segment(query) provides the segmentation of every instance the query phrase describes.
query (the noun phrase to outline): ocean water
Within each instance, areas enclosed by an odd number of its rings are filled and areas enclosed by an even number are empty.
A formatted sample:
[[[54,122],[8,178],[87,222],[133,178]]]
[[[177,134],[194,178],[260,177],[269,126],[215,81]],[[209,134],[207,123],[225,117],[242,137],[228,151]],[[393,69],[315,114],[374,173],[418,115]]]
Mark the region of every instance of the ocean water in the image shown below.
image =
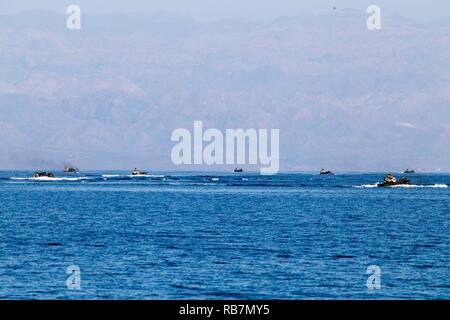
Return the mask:
[[[92,172],[67,175],[56,171],[57,179],[30,180],[31,172],[0,172],[0,299],[450,299],[450,175],[415,174],[410,176],[413,185],[406,188],[376,188],[375,184],[383,179],[383,174],[340,174],[333,176],[287,173],[268,177],[256,174],[186,173],[159,173],[146,177],[132,177],[126,172]],[[70,290],[67,286],[67,268],[73,264],[80,268],[81,289]],[[379,266],[381,289],[369,290],[367,286],[367,267],[371,265]]]

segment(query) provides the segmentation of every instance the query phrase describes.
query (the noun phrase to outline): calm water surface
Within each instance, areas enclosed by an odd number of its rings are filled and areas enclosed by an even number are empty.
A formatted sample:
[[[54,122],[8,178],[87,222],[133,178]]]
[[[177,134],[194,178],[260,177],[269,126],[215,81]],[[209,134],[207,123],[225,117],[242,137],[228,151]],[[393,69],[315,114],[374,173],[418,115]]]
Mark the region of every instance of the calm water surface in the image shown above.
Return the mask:
[[[269,177],[252,174],[219,174],[159,173],[149,177],[133,178],[124,172],[94,172],[66,175],[56,172],[58,179],[42,182],[29,179],[31,172],[0,172],[0,299],[302,299],[450,299],[450,175],[411,175],[413,186],[408,188],[375,188],[375,183],[382,180],[383,174],[345,174],[327,177],[309,174],[281,174]],[[378,265],[381,269],[381,290],[368,290],[366,269],[369,265]],[[81,290],[68,290],[66,268],[77,264],[81,270]]]

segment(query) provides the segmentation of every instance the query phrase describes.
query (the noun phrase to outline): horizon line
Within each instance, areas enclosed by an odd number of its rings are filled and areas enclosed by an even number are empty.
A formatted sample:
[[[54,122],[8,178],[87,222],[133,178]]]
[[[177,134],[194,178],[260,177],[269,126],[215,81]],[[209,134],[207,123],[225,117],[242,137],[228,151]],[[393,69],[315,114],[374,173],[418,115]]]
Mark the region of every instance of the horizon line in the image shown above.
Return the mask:
[[[162,173],[160,172],[177,173],[232,173],[236,174],[235,172],[228,170],[183,170],[163,169],[149,170],[144,168],[140,168],[151,172]],[[338,174],[383,174],[387,172],[398,173],[403,174],[403,171],[390,170],[378,171],[345,170],[334,170],[333,173]],[[273,175],[280,174],[290,174],[294,173],[303,174],[319,174],[320,170],[281,170]],[[0,172],[34,172],[42,170],[51,170],[57,172],[61,172],[65,169],[50,169],[52,168],[44,169],[4,169],[0,168]],[[131,171],[134,169],[86,169],[84,170],[79,170],[78,174],[79,173],[84,172],[117,171]],[[416,171],[411,174],[450,174],[450,171]],[[260,174],[260,170],[245,170],[240,174],[245,173]]]

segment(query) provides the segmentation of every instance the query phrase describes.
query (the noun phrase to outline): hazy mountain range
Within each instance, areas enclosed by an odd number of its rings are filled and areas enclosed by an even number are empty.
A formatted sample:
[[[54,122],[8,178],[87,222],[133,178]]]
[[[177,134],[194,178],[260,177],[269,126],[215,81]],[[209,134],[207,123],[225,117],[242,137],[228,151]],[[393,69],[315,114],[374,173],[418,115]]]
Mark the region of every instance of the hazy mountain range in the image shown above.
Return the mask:
[[[317,170],[324,167],[336,170],[400,170],[408,167],[429,171],[450,171],[450,18],[426,23],[413,22],[396,15],[383,17],[382,30],[370,31],[366,28],[367,13],[337,10],[333,15],[284,17],[264,22],[235,20],[201,23],[189,17],[160,12],[150,15],[116,15],[82,16],[82,31],[66,30],[66,14],[32,12],[0,17],[0,169],[54,168],[72,164],[84,169],[113,169],[139,167],[146,169],[176,169],[170,161],[171,132],[178,127],[192,129],[193,120],[202,120],[205,127],[226,128],[280,128],[280,170]],[[198,166],[177,169],[208,169]]]

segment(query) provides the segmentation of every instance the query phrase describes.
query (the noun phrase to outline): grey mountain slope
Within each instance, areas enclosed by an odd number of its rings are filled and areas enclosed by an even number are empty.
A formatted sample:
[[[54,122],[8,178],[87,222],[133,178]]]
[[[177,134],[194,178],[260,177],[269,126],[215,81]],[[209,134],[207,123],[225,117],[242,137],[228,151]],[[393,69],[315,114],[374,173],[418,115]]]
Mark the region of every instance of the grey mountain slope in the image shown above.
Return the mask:
[[[54,166],[70,161],[83,168],[128,168],[132,166],[170,168],[171,131],[180,127],[192,128],[193,120],[202,120],[205,127],[230,128],[281,128],[281,169],[314,170],[320,167],[329,167],[338,170],[380,170],[413,167],[425,170],[450,170],[450,68],[450,21],[418,23],[394,16],[384,18],[382,31],[370,32],[365,29],[365,13],[346,12],[332,16],[286,17],[267,22],[225,21],[214,23],[199,23],[187,17],[167,14],[144,16],[91,16],[83,20],[83,29],[78,33],[65,30],[65,16],[48,14],[41,18],[38,13],[0,17],[0,168],[23,168]]]

